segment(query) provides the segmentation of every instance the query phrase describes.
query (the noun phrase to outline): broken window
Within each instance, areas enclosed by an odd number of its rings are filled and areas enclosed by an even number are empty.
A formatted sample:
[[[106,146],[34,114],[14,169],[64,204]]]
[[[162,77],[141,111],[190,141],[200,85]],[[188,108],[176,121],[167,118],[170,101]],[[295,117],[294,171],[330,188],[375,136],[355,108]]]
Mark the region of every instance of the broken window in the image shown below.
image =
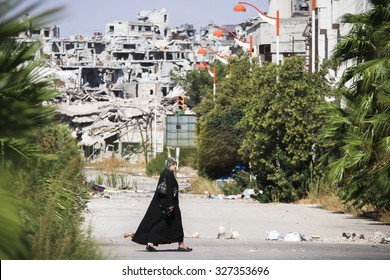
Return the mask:
[[[269,44],[263,44],[265,45],[260,45],[259,48],[260,55],[263,55],[264,57],[264,61],[271,62],[272,62],[271,45]]]
[[[114,33],[115,29],[116,28],[112,25],[110,25],[109,28],[109,33]]]
[[[58,44],[54,43],[53,42],[52,46],[51,50],[52,48],[52,52],[57,53],[60,51]]]
[[[68,43],[65,45],[65,49],[68,50],[74,49],[74,44],[72,43]]]
[[[39,38],[40,34],[40,30],[32,30],[31,33],[31,37],[37,39]]]
[[[105,49],[105,44],[99,43],[95,43],[95,53],[97,54],[101,54]]]
[[[76,44],[76,48],[79,49],[83,49],[84,47],[84,43],[82,42],[77,42]]]
[[[133,56],[134,60],[145,60],[145,54],[143,53],[134,53]]]
[[[136,48],[136,44],[124,44],[123,47],[125,49],[131,49],[135,50]]]
[[[162,87],[162,93],[164,97],[167,95],[167,87]]]
[[[308,11],[309,9],[309,0],[296,0],[295,3],[295,11]]]
[[[172,52],[166,52],[166,60],[173,60],[173,57]]]
[[[113,53],[113,57],[118,60],[128,60],[129,58],[129,53]]]
[[[159,60],[164,59],[164,52],[150,52],[150,55],[151,59]]]

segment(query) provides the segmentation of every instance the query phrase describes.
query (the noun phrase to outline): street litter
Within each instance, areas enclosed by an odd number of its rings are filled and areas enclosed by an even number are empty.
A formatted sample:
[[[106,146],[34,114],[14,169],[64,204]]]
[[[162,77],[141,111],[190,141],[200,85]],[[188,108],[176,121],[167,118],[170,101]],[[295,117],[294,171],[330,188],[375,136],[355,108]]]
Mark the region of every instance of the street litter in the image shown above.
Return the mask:
[[[343,240],[350,242],[371,242],[385,244],[390,244],[390,236],[388,233],[387,235],[379,231],[375,231],[373,235],[357,234],[359,233],[351,232],[343,232],[342,234]]]
[[[134,233],[124,233],[123,236],[125,238],[129,238],[127,237],[133,238],[134,237]]]
[[[273,231],[267,232],[266,231],[267,235],[266,240],[270,240],[287,241],[308,241],[309,239],[307,236],[298,232],[289,232],[284,234],[280,234],[278,231],[274,230]]]
[[[249,199],[256,194],[254,189],[245,189],[242,194],[243,195],[245,199]]]
[[[200,236],[199,232],[194,232],[191,236],[191,238],[196,238],[194,239],[200,238]]]
[[[266,238],[266,240],[278,240],[278,239],[280,235],[280,233],[275,230],[269,232],[265,232],[268,234]]]
[[[390,244],[390,235],[387,235],[379,231],[376,231],[374,234],[374,239],[378,241],[380,242],[378,243],[386,244]]]
[[[239,233],[235,231],[234,231],[226,238],[229,239],[239,239]]]
[[[99,192],[103,192],[105,189],[106,188],[100,185],[94,184],[93,183],[92,188],[93,190]]]
[[[205,194],[209,197],[207,198],[216,199],[226,199],[230,200],[249,199],[253,199],[253,198],[258,195],[254,189],[245,189],[242,193],[233,195],[228,195],[220,194],[216,195],[205,192]]]
[[[225,237],[226,231],[224,226],[219,226],[218,228],[217,239],[225,239]]]

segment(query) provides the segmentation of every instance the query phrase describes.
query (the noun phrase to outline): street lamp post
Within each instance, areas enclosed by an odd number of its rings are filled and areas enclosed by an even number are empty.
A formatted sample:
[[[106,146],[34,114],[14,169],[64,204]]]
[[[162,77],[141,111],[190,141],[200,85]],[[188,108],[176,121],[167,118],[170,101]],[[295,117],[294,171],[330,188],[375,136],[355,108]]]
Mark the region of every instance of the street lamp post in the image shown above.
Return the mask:
[[[269,16],[252,4],[247,2],[237,2],[237,4],[234,8],[234,11],[239,12],[246,12],[246,9],[244,5],[247,5],[252,7],[258,11],[259,13],[260,18],[261,18],[268,23],[276,26],[276,64],[279,65],[279,51],[280,53],[279,47],[280,41],[279,37],[280,29],[280,20],[279,9],[277,9],[276,13],[276,17],[273,17]]]
[[[249,44],[249,50],[251,59],[252,57],[253,46],[252,41],[252,36],[250,33],[250,40],[248,41],[243,40],[238,37],[230,30],[226,28],[218,27],[213,33],[214,36],[219,37],[224,37],[223,32],[224,31],[225,31],[232,35],[236,41],[236,42],[238,41],[242,43]]]
[[[210,48],[205,46],[201,46],[197,52],[197,54],[206,55],[207,53],[207,51],[209,51],[216,55],[217,57],[222,63],[226,64],[230,63],[228,61],[229,58],[225,56],[220,55],[219,53],[214,50]]]
[[[201,71],[208,70],[208,72],[213,79],[213,98],[215,101],[216,91],[216,76],[217,78],[216,71],[216,66],[213,67],[213,71],[211,71],[210,66],[205,62],[203,62],[198,65],[198,69]]]
[[[155,158],[157,154],[157,99],[159,87],[159,83],[161,72],[162,62],[158,63],[156,68],[157,74],[155,83],[154,96],[154,134],[153,145],[154,143],[153,152],[153,158]]]
[[[315,61],[316,57],[316,0],[312,0],[312,32],[311,36],[312,41],[311,58],[311,64],[312,72],[313,74],[316,70],[316,65]]]

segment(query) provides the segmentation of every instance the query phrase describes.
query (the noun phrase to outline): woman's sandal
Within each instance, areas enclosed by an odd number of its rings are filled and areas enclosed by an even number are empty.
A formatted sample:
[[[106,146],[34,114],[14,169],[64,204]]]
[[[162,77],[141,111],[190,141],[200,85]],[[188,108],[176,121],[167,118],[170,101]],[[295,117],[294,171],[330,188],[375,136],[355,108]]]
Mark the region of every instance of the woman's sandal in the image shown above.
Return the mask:
[[[178,247],[178,251],[189,252],[193,250],[192,248],[188,247],[182,248],[184,247]]]
[[[146,245],[146,249],[147,251],[152,252],[156,251],[158,250],[154,247],[149,245]]]

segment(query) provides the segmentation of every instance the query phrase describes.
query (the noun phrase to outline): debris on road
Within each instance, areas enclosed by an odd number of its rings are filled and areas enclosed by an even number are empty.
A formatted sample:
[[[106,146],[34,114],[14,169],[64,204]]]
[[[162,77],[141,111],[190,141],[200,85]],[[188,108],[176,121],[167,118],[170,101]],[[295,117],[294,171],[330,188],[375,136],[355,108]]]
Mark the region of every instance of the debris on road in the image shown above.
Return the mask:
[[[194,232],[191,236],[191,238],[195,238],[196,239],[200,238],[200,236],[199,232]]]
[[[229,239],[239,239],[239,235],[240,236],[238,232],[234,231],[226,238]]]
[[[284,234],[280,234],[278,231],[274,230],[266,233],[269,235],[266,238],[266,240],[270,240],[287,241],[308,241],[309,239],[307,236],[298,232],[289,232]]]
[[[254,197],[258,195],[254,189],[245,189],[242,193],[233,195],[229,195],[219,194],[218,195],[210,194],[208,192],[205,194],[209,197],[207,198],[216,199],[225,199],[229,200],[244,199],[253,199]]]
[[[134,233],[124,233],[123,236],[125,238],[129,238],[127,237],[133,238],[134,237]]]
[[[217,237],[215,238],[219,239],[223,239],[225,238],[226,230],[225,232],[225,227],[221,226],[219,226],[218,229]]]

